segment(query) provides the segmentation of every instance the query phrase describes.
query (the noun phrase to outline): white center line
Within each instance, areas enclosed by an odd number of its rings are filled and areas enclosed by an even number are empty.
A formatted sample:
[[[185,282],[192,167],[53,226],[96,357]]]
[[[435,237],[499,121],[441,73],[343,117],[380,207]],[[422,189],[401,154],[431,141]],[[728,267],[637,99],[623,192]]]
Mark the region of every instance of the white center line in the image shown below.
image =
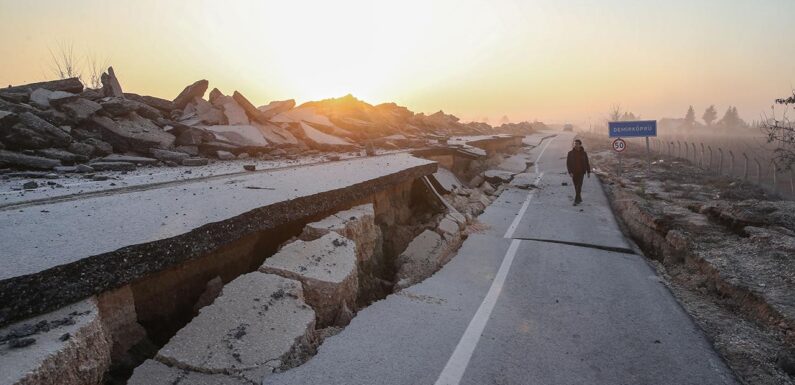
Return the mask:
[[[504,285],[506,278],[521,242],[520,240],[513,239],[505,255],[497,273],[487,293],[437,380],[434,385],[458,385],[461,380],[498,299]],[[505,234],[503,238],[512,238],[515,231],[530,203],[535,191],[530,191],[526,199]],[[544,173],[539,173],[538,161],[554,137],[544,145],[536,159],[535,166],[536,178],[534,183],[537,187]]]
[[[504,283],[521,241],[519,240],[512,240],[499,269],[487,294],[468,326],[465,332],[452,355],[434,385],[458,385],[467,367],[474,350],[489,319],[492,311],[502,290]]]

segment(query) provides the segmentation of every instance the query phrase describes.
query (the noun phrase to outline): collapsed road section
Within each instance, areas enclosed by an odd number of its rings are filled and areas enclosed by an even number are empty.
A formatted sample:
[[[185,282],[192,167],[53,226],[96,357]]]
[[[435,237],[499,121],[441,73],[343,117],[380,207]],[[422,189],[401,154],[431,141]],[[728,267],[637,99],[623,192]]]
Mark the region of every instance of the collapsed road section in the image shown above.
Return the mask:
[[[522,147],[522,137],[497,136],[478,139],[500,144],[483,150],[466,142],[414,157],[405,153],[230,175],[221,175],[112,191],[101,191],[20,202],[0,208],[3,219],[2,258],[11,268],[0,273],[0,355],[6,364],[0,374],[4,383],[125,383],[137,366],[134,382],[172,377],[181,382],[204,376],[225,381],[251,383],[271,371],[285,370],[305,362],[325,337],[338,333],[364,306],[425,279],[445,264],[466,237],[466,228],[505,188],[487,181],[488,172],[509,169],[512,155]]]

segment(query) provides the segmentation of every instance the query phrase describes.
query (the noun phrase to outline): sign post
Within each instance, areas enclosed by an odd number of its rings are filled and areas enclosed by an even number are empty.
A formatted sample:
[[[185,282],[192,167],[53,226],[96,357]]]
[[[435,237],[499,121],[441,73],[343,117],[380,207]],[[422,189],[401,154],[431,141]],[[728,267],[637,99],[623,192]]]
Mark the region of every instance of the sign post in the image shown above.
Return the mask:
[[[621,166],[621,149],[620,151],[616,149],[616,142],[620,140],[623,143],[622,137],[645,137],[646,141],[647,175],[650,177],[651,173],[651,161],[649,137],[657,137],[657,124],[656,120],[648,120],[646,121],[627,121],[609,122],[609,137],[614,138],[619,138],[614,141],[614,150],[619,151],[619,171]],[[625,149],[626,144],[622,145]]]
[[[626,143],[623,139],[619,138],[616,138],[612,143],[613,150],[618,154],[618,175],[621,176],[622,172],[622,158],[623,158],[621,154],[626,148]]]

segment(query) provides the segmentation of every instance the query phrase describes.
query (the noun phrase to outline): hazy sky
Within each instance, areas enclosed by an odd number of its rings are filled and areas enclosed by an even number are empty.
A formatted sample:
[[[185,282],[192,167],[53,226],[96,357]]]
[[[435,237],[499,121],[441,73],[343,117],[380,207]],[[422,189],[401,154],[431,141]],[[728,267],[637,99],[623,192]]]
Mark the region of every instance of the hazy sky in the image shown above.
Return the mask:
[[[795,83],[795,42],[792,37],[795,8],[794,0],[665,0],[596,0],[592,1],[514,0],[316,0],[110,1],[88,0],[0,0],[0,84],[15,84],[52,78],[48,49],[71,43],[79,55],[109,59],[126,91],[173,99],[187,84],[204,77],[226,94],[238,89],[259,106],[271,100],[294,98],[300,102],[350,93],[371,103],[394,101],[422,113],[442,109],[468,120],[488,117],[493,124],[506,114],[513,121],[536,118],[550,122],[574,121],[580,123],[605,119],[609,105],[619,103],[646,118],[684,115],[688,105],[693,104],[699,118],[708,104],[715,104],[721,115],[729,105],[737,105],[741,116],[750,121],[769,109],[773,98],[787,96]]]

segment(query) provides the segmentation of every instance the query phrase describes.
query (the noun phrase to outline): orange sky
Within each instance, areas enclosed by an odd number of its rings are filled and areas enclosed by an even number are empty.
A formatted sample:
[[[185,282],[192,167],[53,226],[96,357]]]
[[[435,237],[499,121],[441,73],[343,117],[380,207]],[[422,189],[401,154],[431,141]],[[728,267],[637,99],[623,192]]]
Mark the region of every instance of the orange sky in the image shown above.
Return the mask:
[[[187,84],[204,77],[227,94],[238,89],[259,105],[271,100],[293,98],[300,102],[350,93],[372,103],[394,101],[422,113],[441,109],[467,120],[487,118],[494,124],[505,114],[513,121],[536,118],[548,122],[574,122],[585,125],[605,119],[609,105],[619,103],[646,118],[682,116],[691,103],[699,116],[710,103],[721,111],[734,104],[746,120],[758,119],[776,97],[787,96],[795,83],[795,47],[790,31],[795,4],[792,0],[739,1],[725,0],[652,2],[624,0],[586,1],[437,0],[371,1],[203,1],[0,0],[0,84],[16,84],[52,78],[48,49],[71,43],[80,57],[108,58],[126,91],[172,98]]]

